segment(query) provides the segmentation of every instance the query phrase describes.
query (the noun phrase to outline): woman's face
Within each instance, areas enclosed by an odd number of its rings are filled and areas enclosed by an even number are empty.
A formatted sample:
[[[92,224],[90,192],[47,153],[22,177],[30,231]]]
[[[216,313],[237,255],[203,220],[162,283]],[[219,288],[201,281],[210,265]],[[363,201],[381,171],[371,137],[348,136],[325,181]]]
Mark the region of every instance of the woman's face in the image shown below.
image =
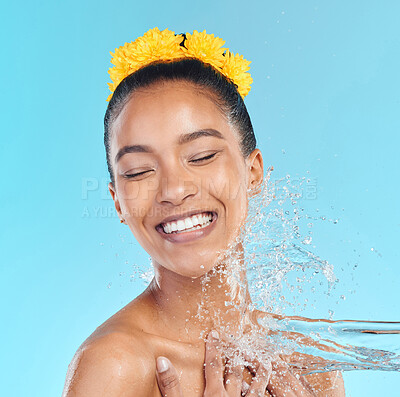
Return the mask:
[[[114,172],[115,186],[109,185],[118,213],[130,228],[136,239],[158,265],[183,276],[198,277],[212,269],[220,251],[225,249],[235,236],[247,213],[247,189],[262,182],[263,173],[261,152],[257,149],[245,160],[240,149],[238,135],[211,98],[190,83],[182,82],[166,82],[135,92],[113,125],[110,149],[110,156]]]

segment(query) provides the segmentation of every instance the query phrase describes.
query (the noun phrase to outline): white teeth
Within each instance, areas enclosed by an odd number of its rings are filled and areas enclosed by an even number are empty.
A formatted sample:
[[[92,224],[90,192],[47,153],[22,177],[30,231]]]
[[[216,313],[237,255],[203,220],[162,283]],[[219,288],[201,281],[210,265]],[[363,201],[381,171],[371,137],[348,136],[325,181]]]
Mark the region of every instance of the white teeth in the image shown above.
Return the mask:
[[[190,218],[186,218],[184,221],[185,225],[185,229],[188,229],[193,227],[193,224]]]
[[[178,220],[177,223],[177,228],[180,232],[181,231],[185,229],[185,222],[182,220]]]
[[[162,225],[165,233],[169,234],[173,232],[179,232],[185,230],[187,231],[199,229],[208,226],[212,220],[212,213],[202,213],[204,214],[199,214],[176,221],[166,223]]]

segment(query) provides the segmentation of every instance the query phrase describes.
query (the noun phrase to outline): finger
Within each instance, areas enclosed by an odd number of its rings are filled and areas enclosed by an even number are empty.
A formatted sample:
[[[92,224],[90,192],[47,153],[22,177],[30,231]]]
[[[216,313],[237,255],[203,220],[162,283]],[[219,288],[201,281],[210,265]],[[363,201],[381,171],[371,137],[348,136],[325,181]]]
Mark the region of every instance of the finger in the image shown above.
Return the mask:
[[[228,367],[225,378],[225,389],[229,396],[230,395],[235,395],[233,396],[239,395],[242,390],[243,374],[243,367],[239,365],[233,367],[233,368],[228,365]]]
[[[241,394],[242,396],[246,396],[249,389],[250,389],[250,385],[244,380],[242,381]]]
[[[260,363],[260,359],[254,358],[247,354],[244,354],[244,357],[247,363],[247,368],[251,371],[254,376]],[[271,363],[277,361],[282,361],[280,357],[276,355],[264,355],[266,356],[261,356],[263,362],[267,362]]]
[[[177,372],[169,360],[165,357],[159,356],[156,362],[156,375],[159,388],[162,396],[165,397],[183,397]]]
[[[247,397],[248,396],[247,392],[250,388],[250,386],[247,382],[243,381],[242,386],[242,395]],[[267,389],[264,392],[264,394],[260,394],[264,397],[273,397],[272,394],[271,395]]]
[[[252,397],[265,396],[267,388],[271,376],[272,370],[272,366],[270,362],[265,365],[259,363],[256,369],[256,373],[252,380],[249,391],[246,396]]]
[[[224,374],[224,367],[220,353],[218,349],[219,341],[219,336],[217,331],[211,331],[208,336],[206,341],[205,364],[205,379],[206,385],[205,390],[208,393],[218,393],[224,390],[223,380]]]
[[[275,397],[294,397],[300,395],[306,397],[313,396],[310,392],[299,379],[290,372],[287,364],[282,361],[272,363],[272,369],[273,369],[268,386],[268,391]]]

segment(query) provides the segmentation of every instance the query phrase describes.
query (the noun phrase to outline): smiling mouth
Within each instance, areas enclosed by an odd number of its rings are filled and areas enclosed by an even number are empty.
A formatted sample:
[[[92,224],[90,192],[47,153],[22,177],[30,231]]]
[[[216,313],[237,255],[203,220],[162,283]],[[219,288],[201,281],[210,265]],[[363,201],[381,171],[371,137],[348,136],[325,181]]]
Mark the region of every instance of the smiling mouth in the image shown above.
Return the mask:
[[[217,214],[214,212],[210,212],[206,211],[189,216],[185,218],[160,224],[156,226],[156,230],[161,233],[171,235],[185,233],[206,228],[217,218]]]

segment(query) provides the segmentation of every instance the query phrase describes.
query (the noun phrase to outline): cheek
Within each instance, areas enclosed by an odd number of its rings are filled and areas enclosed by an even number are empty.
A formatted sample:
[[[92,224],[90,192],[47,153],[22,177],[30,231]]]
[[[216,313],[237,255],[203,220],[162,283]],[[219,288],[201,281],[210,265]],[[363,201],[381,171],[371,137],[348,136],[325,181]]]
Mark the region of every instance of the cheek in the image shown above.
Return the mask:
[[[154,180],[149,179],[141,182],[128,182],[121,185],[118,193],[121,209],[127,216],[131,218],[132,223],[139,222],[142,217],[148,212],[147,210],[153,201],[154,195],[156,194],[157,184]]]
[[[127,183],[122,185],[118,192],[118,197],[121,211],[126,219],[132,217],[132,208],[136,208],[140,202],[140,198],[139,191],[138,187],[132,184]]]
[[[214,169],[210,173],[210,177],[207,182],[208,182],[209,191],[213,192],[218,198],[218,194],[222,197],[234,200],[246,190],[246,179],[245,170],[240,160],[234,156],[229,156]]]
[[[220,171],[213,173],[213,178],[208,179],[210,194],[219,199],[223,203],[226,208],[228,220],[226,221],[238,222],[239,218],[243,216],[247,209],[247,195],[246,176],[243,168],[232,166],[235,162],[231,162],[229,167],[225,168],[223,173],[221,169]]]

